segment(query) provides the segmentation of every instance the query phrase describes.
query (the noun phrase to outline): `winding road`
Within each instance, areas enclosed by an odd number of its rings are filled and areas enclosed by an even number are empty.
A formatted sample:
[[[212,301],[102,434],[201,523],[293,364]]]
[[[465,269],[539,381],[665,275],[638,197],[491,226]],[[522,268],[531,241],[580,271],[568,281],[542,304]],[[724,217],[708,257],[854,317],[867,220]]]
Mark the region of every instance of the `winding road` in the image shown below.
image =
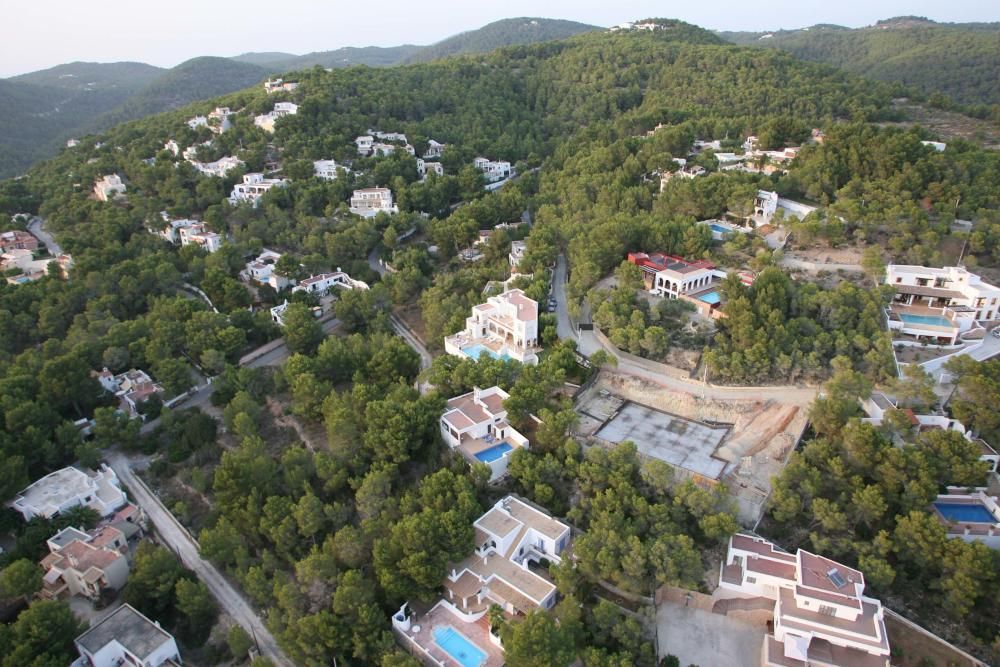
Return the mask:
[[[433,361],[433,357],[419,338],[401,319],[394,314],[390,314],[390,322],[394,330],[420,357],[422,370],[428,369]],[[388,271],[381,261],[378,246],[369,253],[368,262],[370,268],[381,276],[385,275]],[[427,392],[428,385],[422,384],[420,388],[422,394]]]
[[[62,249],[49,232],[44,229],[44,221],[41,217],[34,216],[27,225],[27,230],[46,246],[51,256],[57,256],[63,253]]]
[[[127,486],[134,502],[145,511],[161,539],[177,556],[183,564],[197,574],[227,614],[255,637],[261,653],[275,664],[284,667],[294,667],[293,663],[284,654],[260,617],[226,578],[210,563],[199,556],[199,544],[134,473],[129,459],[120,452],[109,452],[107,458],[109,464],[123,484]]]

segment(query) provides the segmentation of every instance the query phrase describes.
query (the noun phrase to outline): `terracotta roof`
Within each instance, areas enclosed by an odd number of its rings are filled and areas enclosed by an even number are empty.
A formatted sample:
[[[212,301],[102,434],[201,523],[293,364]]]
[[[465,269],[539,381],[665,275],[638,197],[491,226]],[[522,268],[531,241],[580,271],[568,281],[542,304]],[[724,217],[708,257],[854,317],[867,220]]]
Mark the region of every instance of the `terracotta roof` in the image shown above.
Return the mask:
[[[800,549],[798,553],[799,567],[799,581],[802,585],[844,595],[855,595],[853,584],[864,586],[864,578],[861,572],[821,556],[816,555]],[[837,587],[830,578],[828,574],[834,568],[847,584],[842,587]]]
[[[795,581],[796,577],[796,569],[795,565],[788,563],[783,563],[765,558],[761,557],[755,557],[751,558],[747,558],[746,565],[747,572],[755,572],[785,579],[789,581]]]
[[[495,507],[475,521],[475,525],[489,532],[502,538],[518,528],[522,524]]]

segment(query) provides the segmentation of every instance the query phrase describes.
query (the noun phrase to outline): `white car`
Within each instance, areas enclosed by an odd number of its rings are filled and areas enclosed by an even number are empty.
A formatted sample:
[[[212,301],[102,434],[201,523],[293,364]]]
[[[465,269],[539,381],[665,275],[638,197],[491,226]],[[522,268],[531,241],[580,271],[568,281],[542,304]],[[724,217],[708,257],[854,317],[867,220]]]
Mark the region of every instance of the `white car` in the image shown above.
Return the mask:
[[[1000,338],[1000,325],[992,330],[992,335],[995,337]]]

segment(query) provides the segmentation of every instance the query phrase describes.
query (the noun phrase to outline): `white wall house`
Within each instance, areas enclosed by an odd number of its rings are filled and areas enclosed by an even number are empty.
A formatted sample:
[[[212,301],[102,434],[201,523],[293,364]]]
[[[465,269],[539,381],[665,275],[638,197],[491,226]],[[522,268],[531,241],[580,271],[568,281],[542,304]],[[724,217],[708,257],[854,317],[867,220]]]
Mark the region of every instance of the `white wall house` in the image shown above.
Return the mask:
[[[217,233],[211,231],[206,227],[204,223],[196,222],[196,223],[179,228],[179,237],[181,246],[196,245],[209,253],[213,253],[220,249],[223,242],[222,237]]]
[[[159,667],[168,662],[173,665],[182,664],[177,644],[172,635],[128,604],[124,604],[77,638],[74,643],[81,657],[71,667],[119,667],[126,665],[137,667]]]
[[[175,140],[171,139],[164,143],[164,149],[172,153],[175,157],[179,155],[181,150],[179,144]]]
[[[243,161],[233,156],[225,156],[216,161],[204,163],[190,158],[188,160],[202,175],[213,177],[225,177],[230,171],[246,166]]]
[[[296,82],[284,82],[281,78],[273,79],[268,79],[264,84],[264,88],[267,94],[270,94],[284,91],[285,92],[290,92],[296,89],[300,85]]]
[[[889,311],[889,330],[927,340],[954,344],[959,336],[977,327],[977,323],[1000,319],[1000,289],[986,282],[963,267],[932,268],[923,266],[890,264],[886,268],[885,283],[894,287],[895,293]]]
[[[521,289],[514,289],[489,298],[486,303],[474,306],[463,331],[445,338],[445,351],[452,355],[478,360],[482,354],[502,359],[513,359],[528,364],[538,364],[537,352],[539,348],[538,331],[538,303],[527,297]]]
[[[939,152],[944,152],[946,149],[946,144],[941,142],[931,141],[921,141],[922,145],[930,147]]]
[[[716,598],[763,599],[773,601],[773,633],[765,636],[761,664],[766,667],[806,667],[813,665],[889,666],[890,649],[881,601],[864,595],[865,583],[861,572],[826,558],[800,549],[794,555],[782,551],[773,544],[757,536],[738,534],[731,537],[726,559],[721,568],[720,586]]]
[[[293,290],[293,292],[304,292],[312,294],[326,294],[333,288],[342,289],[352,289],[369,290],[369,285],[362,281],[353,279],[345,272],[338,270],[333,272],[314,275],[302,280]]]
[[[87,532],[70,527],[63,529],[47,540],[50,552],[40,563],[45,572],[41,596],[51,599],[60,599],[70,596],[81,596],[97,601],[105,590],[117,591],[124,587],[129,573],[127,537],[116,527],[106,525]]]
[[[285,187],[289,180],[265,178],[263,174],[254,172],[245,174],[242,183],[236,184],[229,198],[229,204],[236,205],[243,202],[250,202],[255,208],[259,203],[260,198],[274,187]]]
[[[511,242],[511,249],[509,255],[509,262],[512,269],[512,273],[517,273],[520,264],[527,252],[527,243],[523,240],[516,240]]]
[[[373,217],[381,212],[392,214],[398,213],[398,207],[394,206],[392,193],[390,189],[377,187],[355,190],[350,200],[350,212],[368,218]]]
[[[228,118],[233,114],[229,107],[217,107],[207,115],[209,127],[215,134],[222,134],[233,126]]]
[[[335,160],[331,159],[327,160],[318,160],[313,162],[315,177],[325,180],[336,180],[338,176],[338,170],[342,169],[345,171],[349,171],[347,168],[337,164]]]
[[[126,187],[121,178],[115,173],[110,175],[105,175],[95,182],[93,189],[96,198],[102,201],[107,201],[114,198],[118,195],[126,193]]]
[[[131,418],[138,418],[142,417],[138,409],[140,405],[148,400],[155,394],[162,394],[164,390],[145,371],[134,369],[115,375],[106,367],[99,372],[92,372],[106,391],[115,395],[119,400],[119,409]]]
[[[254,124],[259,127],[268,132],[273,133],[275,123],[277,120],[286,116],[297,114],[298,105],[290,102],[279,102],[274,105],[273,110],[267,114],[259,115],[254,118]]]
[[[431,159],[440,158],[443,154],[447,146],[446,144],[440,143],[432,139],[428,139],[428,146],[422,157],[425,159]]]
[[[20,513],[26,522],[38,516],[49,519],[77,506],[86,506],[96,511],[100,516],[106,517],[127,504],[127,499],[113,470],[102,464],[100,470],[85,472],[73,467],[68,467],[51,473],[33,483],[17,494],[9,506]]]
[[[556,587],[541,568],[531,569],[528,564],[538,564],[542,559],[559,564],[571,542],[571,531],[568,525],[552,517],[542,509],[511,494],[500,500],[474,523],[475,549],[469,557],[451,567],[443,583],[444,597],[427,612],[415,619],[405,603],[392,617],[393,630],[400,641],[427,664],[444,665],[460,664],[445,656],[440,643],[445,638],[459,639],[463,648],[476,654],[461,656],[464,664],[474,664],[483,667],[498,667],[504,664],[503,649],[499,637],[491,634],[485,618],[490,607],[496,604],[508,615],[526,614],[538,609],[551,609],[555,603]]]
[[[438,162],[428,161],[422,158],[417,158],[417,172],[421,179],[424,179],[428,173],[433,173],[439,176],[445,176],[444,168],[442,164]]]
[[[528,440],[507,422],[507,412],[502,403],[510,396],[499,387],[495,386],[484,390],[477,388],[466,394],[450,399],[440,421],[441,432],[444,440],[452,449],[457,449],[471,464],[482,463],[491,469],[491,482],[506,474],[510,455],[519,448],[529,448]]]
[[[372,151],[374,143],[374,137],[370,135],[363,135],[357,137],[355,140],[357,151],[360,156],[368,156]]]
[[[504,161],[492,161],[483,157],[476,157],[473,164],[476,168],[482,171],[489,183],[495,183],[510,177],[512,174],[512,167],[510,162]]]
[[[274,267],[282,254],[269,250],[265,248],[258,257],[246,264],[245,268],[241,273],[241,277],[248,282],[255,282],[262,285],[267,283],[277,292],[295,283],[289,278],[274,271]]]
[[[817,209],[816,207],[780,197],[776,192],[759,190],[754,200],[754,211],[751,219],[757,227],[770,223],[772,218],[779,208],[784,211],[785,218],[791,217],[802,219]]]
[[[199,115],[192,118],[187,121],[186,122],[189,128],[193,130],[197,129],[199,127],[208,127],[208,117]]]

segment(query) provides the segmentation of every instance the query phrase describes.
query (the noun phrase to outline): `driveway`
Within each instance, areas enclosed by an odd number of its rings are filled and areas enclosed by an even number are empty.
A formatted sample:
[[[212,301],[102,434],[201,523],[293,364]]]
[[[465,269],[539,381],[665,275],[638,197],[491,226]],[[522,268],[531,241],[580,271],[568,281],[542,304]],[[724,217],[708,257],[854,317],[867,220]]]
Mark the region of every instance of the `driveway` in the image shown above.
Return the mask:
[[[618,360],[617,372],[632,375],[667,388],[707,398],[726,400],[742,399],[753,400],[765,400],[772,399],[780,402],[806,406],[811,404],[817,393],[817,388],[793,386],[746,387],[736,386],[719,386],[696,380],[656,371],[655,367],[659,365],[652,362],[638,363],[621,356]],[[566,279],[565,257],[559,255],[553,280],[553,289],[557,302],[557,331],[560,338],[577,341],[577,351],[588,357],[598,350],[605,349],[592,331],[582,331],[575,328],[567,312],[565,287]],[[608,349],[609,353],[617,357],[612,350]]]
[[[678,657],[681,665],[697,665],[701,667],[759,667],[765,628],[750,625],[721,614],[671,603],[660,604],[657,613],[658,637],[658,656],[672,654]]]
[[[212,564],[200,557],[198,544],[190,534],[133,473],[129,459],[120,452],[109,452],[106,459],[123,484],[128,487],[132,500],[145,511],[160,538],[176,555],[185,566],[192,570],[206,585],[219,604],[220,608],[256,638],[262,654],[281,667],[292,667],[293,663],[284,655],[262,620],[254,610]]]
[[[56,256],[63,254],[61,248],[51,235],[44,228],[44,220],[36,216],[31,219],[27,226],[27,230],[46,246],[51,256]]]

